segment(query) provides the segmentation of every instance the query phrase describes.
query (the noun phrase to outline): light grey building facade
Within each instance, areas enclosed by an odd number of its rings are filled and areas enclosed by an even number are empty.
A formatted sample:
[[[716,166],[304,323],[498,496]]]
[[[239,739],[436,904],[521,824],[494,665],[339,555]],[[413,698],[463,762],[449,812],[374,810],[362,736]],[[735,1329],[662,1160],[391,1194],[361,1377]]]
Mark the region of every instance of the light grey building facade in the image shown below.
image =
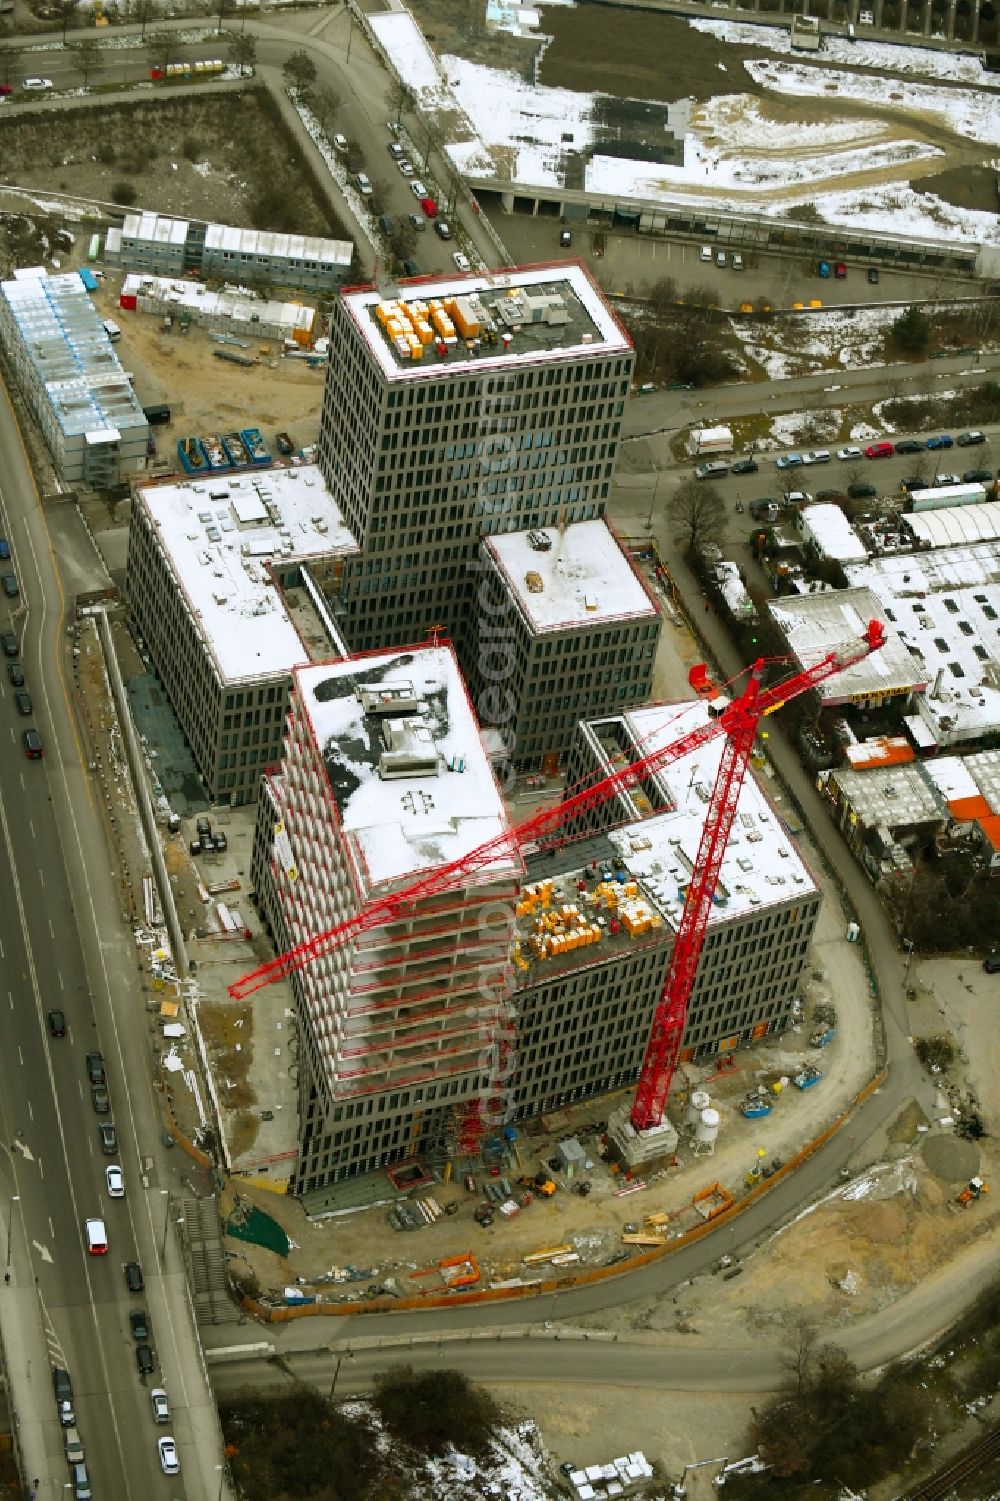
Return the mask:
[[[122,227],[108,230],[105,241],[105,257],[109,264],[119,265],[128,270],[183,278],[192,272],[235,282],[268,282],[275,285],[313,290],[332,290],[347,280],[353,260],[352,242],[179,219],[146,211],[125,214]]]

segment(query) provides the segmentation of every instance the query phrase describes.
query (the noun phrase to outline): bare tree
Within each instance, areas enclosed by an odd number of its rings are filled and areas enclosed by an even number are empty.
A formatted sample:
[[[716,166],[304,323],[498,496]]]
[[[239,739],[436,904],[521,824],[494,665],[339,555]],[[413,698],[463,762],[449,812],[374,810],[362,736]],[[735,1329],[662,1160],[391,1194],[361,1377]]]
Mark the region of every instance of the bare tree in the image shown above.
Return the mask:
[[[141,23],[141,37],[145,39],[145,33],[147,22],[156,16],[156,7],[155,0],[137,0],[134,11],[134,19]]]
[[[396,125],[400,126],[402,113],[412,109],[414,102],[413,90],[402,79],[392,79],[386,93],[386,104],[390,112],[395,112]]]
[[[239,66],[241,78],[248,71],[252,72],[257,59],[257,49],[256,38],[252,33],[241,32],[230,34],[228,41],[228,55],[230,60]]]
[[[316,82],[317,72],[315,63],[306,51],[299,49],[288,57],[283,65],[283,74],[287,85],[303,96],[308,97],[312,86]]]
[[[9,83],[12,75],[16,70],[22,55],[21,49],[10,45],[3,45],[0,49],[0,78],[4,83]]]
[[[668,513],[677,543],[691,550],[719,541],[724,529],[726,514],[723,498],[715,487],[697,479],[687,479],[678,486],[669,504]]]
[[[69,22],[75,16],[77,7],[77,0],[57,0],[56,8],[62,21],[62,39],[65,44]]]
[[[326,131],[328,121],[335,115],[341,104],[341,98],[337,91],[326,84],[316,89],[311,101],[311,107],[319,122],[321,129]]]
[[[70,49],[76,61],[77,66],[83,77],[84,87],[88,85],[90,73],[100,68],[103,61],[102,49],[96,39],[87,38],[72,44]]]
[[[793,1328],[793,1341],[790,1351],[783,1359],[783,1363],[790,1374],[792,1385],[797,1396],[802,1394],[813,1375],[818,1344],[817,1329],[804,1317],[799,1316]]]
[[[152,32],[145,41],[145,48],[148,54],[152,68],[165,73],[168,66],[176,59],[178,44],[176,35],[168,30]]]

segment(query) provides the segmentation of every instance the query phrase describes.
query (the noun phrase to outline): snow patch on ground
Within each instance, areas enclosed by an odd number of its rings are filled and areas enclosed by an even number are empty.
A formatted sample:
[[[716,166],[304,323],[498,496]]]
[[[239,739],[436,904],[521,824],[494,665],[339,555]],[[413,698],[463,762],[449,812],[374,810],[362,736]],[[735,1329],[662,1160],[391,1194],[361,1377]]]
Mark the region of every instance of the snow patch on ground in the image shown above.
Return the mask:
[[[984,244],[1000,244],[1000,219],[994,214],[958,208],[931,194],[916,192],[906,184],[899,183],[838,193],[819,194],[812,200],[822,219],[829,223],[896,233],[909,238]]]
[[[827,409],[823,408],[775,415],[771,420],[772,434],[777,444],[783,447],[818,446],[839,437],[842,418],[842,412],[838,409]],[[819,472],[812,466],[807,466],[809,473]]]
[[[853,41],[826,34],[818,56],[826,61],[885,72],[898,72],[979,84],[986,76],[980,60],[975,57],[932,49],[861,40]],[[785,54],[793,52],[789,29],[698,18],[688,20],[692,28],[726,42],[747,47],[760,47],[768,52]]]
[[[876,428],[865,422],[859,422],[851,426],[849,435],[851,442],[857,444],[868,443],[878,439],[884,435],[887,427]]]
[[[834,360],[843,369],[866,368],[884,361],[884,336],[899,314],[899,310],[873,307],[850,312],[817,311],[792,319],[774,320],[766,326],[768,344],[758,343],[761,326],[733,319],[733,330],[743,349],[774,380],[791,378],[829,368]]]

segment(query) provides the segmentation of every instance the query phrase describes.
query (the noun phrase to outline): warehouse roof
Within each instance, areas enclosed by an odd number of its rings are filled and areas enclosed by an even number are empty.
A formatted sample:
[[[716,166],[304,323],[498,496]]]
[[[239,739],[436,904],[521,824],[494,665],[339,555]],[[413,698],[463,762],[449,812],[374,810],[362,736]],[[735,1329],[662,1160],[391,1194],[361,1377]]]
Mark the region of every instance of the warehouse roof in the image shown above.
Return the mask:
[[[941,509],[908,514],[903,519],[916,541],[930,549],[1000,539],[1000,501],[988,501],[981,504],[947,507]]]
[[[922,687],[927,675],[921,658],[911,655],[895,630],[877,594],[871,588],[853,587],[842,590],[770,600],[767,607],[790,648],[801,664],[810,665],[834,647],[862,636],[869,621],[878,619],[885,627],[886,640],[882,648],[820,684],[817,691],[826,703],[835,704],[882,695],[904,694]],[[850,565],[848,572],[853,581],[854,568],[864,565]]]
[[[544,362],[556,365],[589,352],[598,355],[631,350],[631,341],[584,266],[574,262],[559,262],[486,274],[454,275],[399,282],[397,294],[391,297],[375,286],[351,289],[341,294],[345,309],[371,349],[387,379],[413,381],[466,371]],[[430,329],[434,311],[430,304],[440,304],[449,322],[439,318],[429,340],[421,335],[422,356],[414,358],[410,337],[416,338],[421,323]],[[395,324],[401,328],[405,351],[392,331]],[[439,335],[451,323],[452,334],[443,339]]]
[[[976,738],[1000,728],[1000,542],[983,542],[976,545],[877,558],[862,565],[849,565],[846,570],[852,585],[865,585],[878,595],[885,613],[904,645],[926,665],[923,677],[927,687],[918,708],[940,744],[946,745]]]
[[[631,564],[620,543],[604,519],[577,522],[564,528],[537,529],[485,537],[482,544],[507,586],[530,630],[536,633],[578,629],[619,620],[659,617],[659,607]]]
[[[297,670],[294,681],[313,737],[323,757],[345,838],[354,856],[356,873],[365,895],[373,895],[375,888],[459,859],[507,829],[506,813],[452,647],[426,645],[402,651],[378,652]],[[508,853],[497,858],[481,881],[520,871],[520,860]],[[464,884],[478,883],[471,875]]]
[[[310,657],[267,565],[286,571],[300,563],[356,553],[357,547],[315,466],[300,466],[200,480],[171,481],[134,486],[134,502],[149,514],[172,574],[198,625],[224,684],[289,675],[292,668]]]

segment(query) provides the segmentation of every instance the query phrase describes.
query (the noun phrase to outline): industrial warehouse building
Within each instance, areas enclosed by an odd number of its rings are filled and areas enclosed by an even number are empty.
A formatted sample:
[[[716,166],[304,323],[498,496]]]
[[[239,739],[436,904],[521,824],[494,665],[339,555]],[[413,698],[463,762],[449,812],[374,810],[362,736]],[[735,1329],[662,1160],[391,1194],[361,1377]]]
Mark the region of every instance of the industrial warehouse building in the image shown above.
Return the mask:
[[[617,799],[594,817],[594,834],[551,855],[503,851],[441,893],[425,895],[403,914],[292,971],[304,1042],[300,1080],[300,1156],[293,1187],[302,1194],[417,1153],[454,1152],[486,1108],[487,1129],[629,1083],[638,1075],[722,749],[718,740],[677,762],[640,798]],[[279,950],[290,948],[331,929],[394,886],[461,858],[506,830],[505,815],[453,653],[446,647],[422,647],[296,670],[283,764],[265,776],[251,861],[254,887]],[[685,1057],[713,1056],[785,1029],[820,906],[817,886],[753,777],[747,776],[722,873],[684,1038]],[[648,709],[582,726],[570,776],[604,775],[618,757],[705,721],[709,710],[699,703]]]
[[[324,591],[336,591],[336,572],[357,549],[315,466],[300,466],[179,482],[167,481],[133,486],[126,583],[131,613],[174,709],[210,798],[235,804],[254,800],[263,767],[280,758],[292,667],[343,650],[335,623],[323,603]]]
[[[347,280],[353,260],[352,242],[250,229],[174,218],[148,211],[126,213],[121,228],[110,228],[105,236],[104,260],[127,270],[181,278],[193,273],[232,282],[265,282],[281,286],[330,291]]]
[[[587,714],[601,714],[649,699],[662,620],[661,609],[604,518],[561,527],[486,536],[480,548],[482,571],[474,617],[475,637],[469,656],[473,699],[483,724],[503,740],[500,755],[521,768],[555,770],[572,743],[578,722]]]
[[[147,466],[148,423],[128,377],[117,357],[100,318],[77,272],[50,277],[43,266],[16,271],[12,279],[0,284],[0,341],[46,443],[58,476],[63,485],[107,489],[124,483]]]
[[[566,525],[602,517],[610,489],[634,359],[631,342],[583,266],[568,263],[401,284],[393,297],[374,287],[346,291],[335,302],[318,454],[330,491],[361,547],[361,557],[345,569],[341,600],[345,635],[355,651],[408,643],[440,630],[455,641],[467,673],[478,582],[478,550],[481,536]]]

